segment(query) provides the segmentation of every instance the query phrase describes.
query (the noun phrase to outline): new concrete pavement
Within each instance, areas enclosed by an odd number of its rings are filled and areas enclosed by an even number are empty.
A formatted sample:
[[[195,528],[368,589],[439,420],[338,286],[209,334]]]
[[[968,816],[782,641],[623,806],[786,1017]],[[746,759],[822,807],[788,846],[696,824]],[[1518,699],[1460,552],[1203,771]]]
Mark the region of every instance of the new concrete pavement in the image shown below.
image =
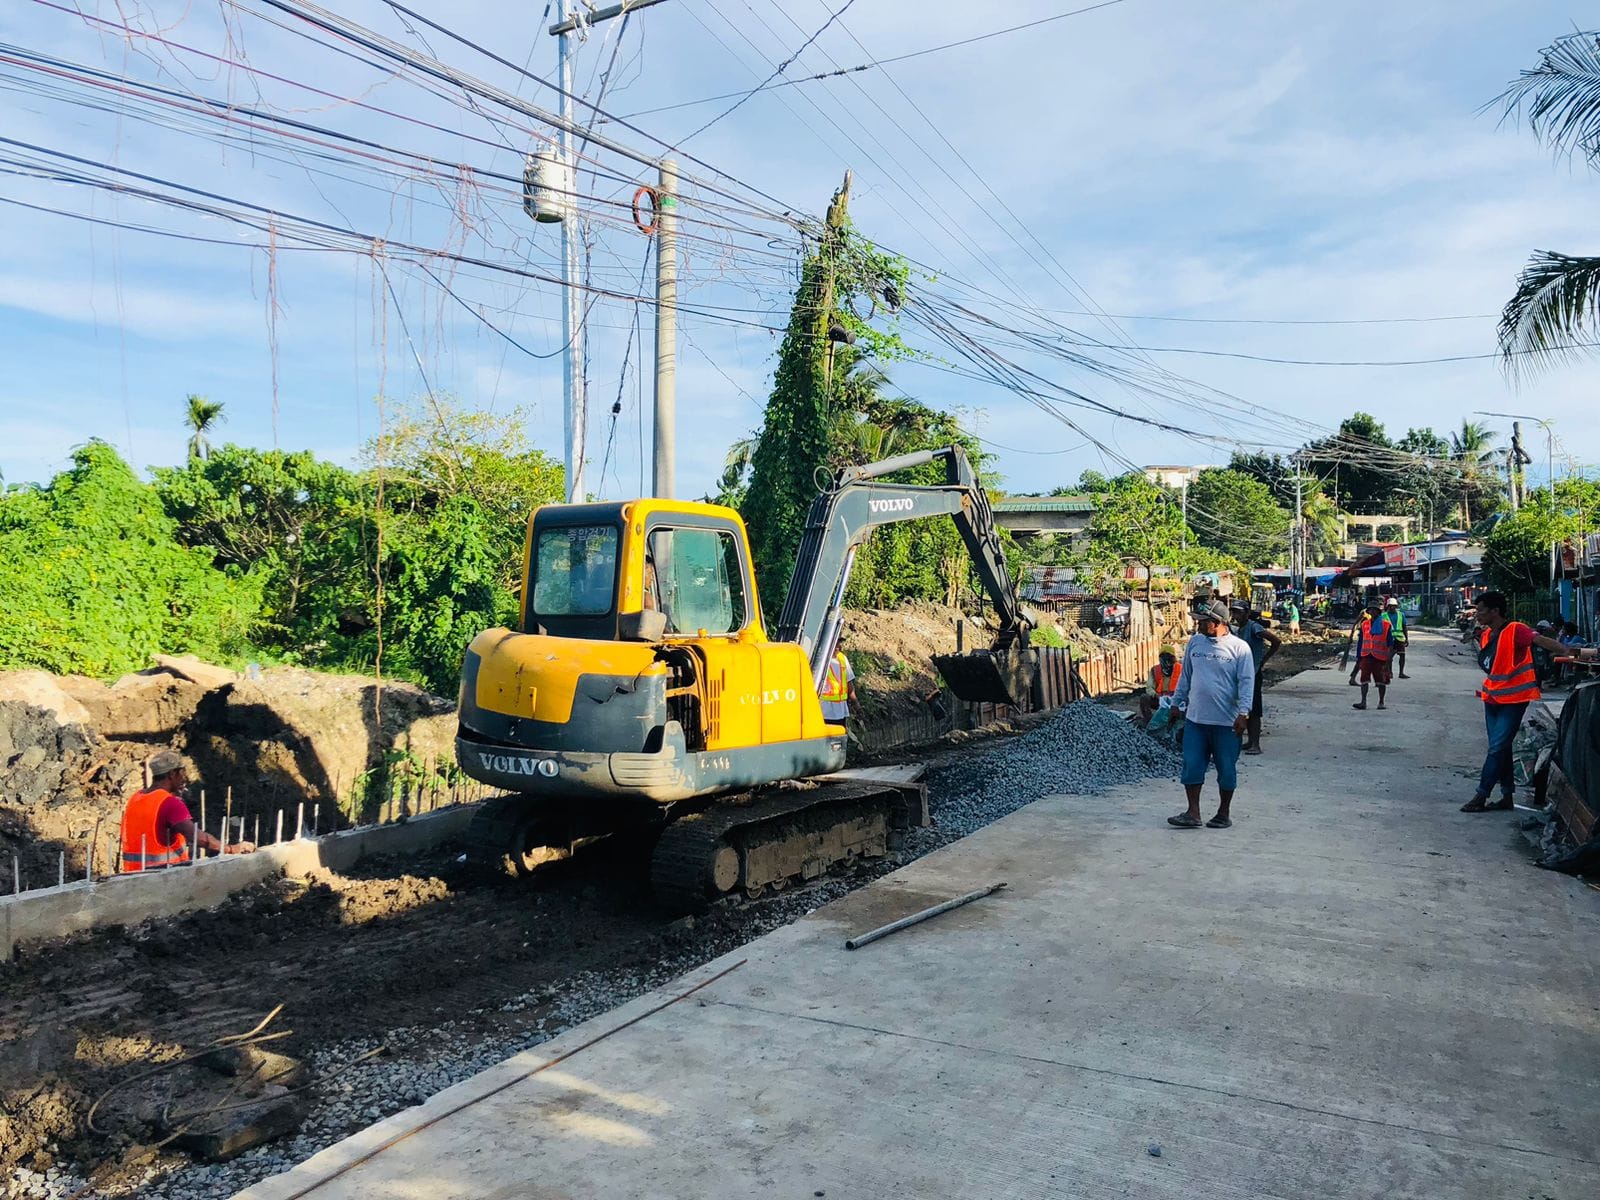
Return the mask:
[[[684,979],[400,1114],[241,1194],[254,1200],[428,1197],[809,1198],[1394,1197],[1594,1200],[1600,1188],[1600,894],[1579,881],[1536,870],[1511,815],[1461,815],[1483,748],[1471,661],[1444,637],[1419,632],[1388,712],[1351,710],[1355,693],[1336,670],[1310,671],[1268,692],[1266,756],[1246,759],[1232,830],[1172,831],[1164,819],[1183,807],[1177,785],[1131,786],[1107,797],[1052,796]],[[1008,890],[852,953],[844,937],[1001,878]],[[743,964],[673,1005],[657,1006],[744,960]]]

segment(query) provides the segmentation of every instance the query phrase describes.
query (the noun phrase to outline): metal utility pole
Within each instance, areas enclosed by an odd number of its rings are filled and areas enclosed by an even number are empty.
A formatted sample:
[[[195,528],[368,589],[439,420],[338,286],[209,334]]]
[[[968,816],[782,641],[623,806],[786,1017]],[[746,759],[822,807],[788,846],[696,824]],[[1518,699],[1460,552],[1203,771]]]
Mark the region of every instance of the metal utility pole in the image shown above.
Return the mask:
[[[656,309],[656,372],[654,416],[653,494],[660,498],[672,498],[675,488],[676,387],[675,382],[677,271],[676,235],[677,213],[677,162],[665,158],[660,164],[658,186],[654,200],[655,216],[657,304]]]
[[[577,173],[571,125],[573,110],[571,57],[568,38],[577,25],[572,21],[569,0],[559,0],[560,23],[554,27],[558,41],[559,114],[562,122],[557,138],[557,150],[571,194],[567,214],[561,223],[564,294],[563,316],[565,413],[564,428],[566,498],[569,503],[585,500],[584,469],[586,451],[587,409],[584,364],[584,316],[576,194]]]

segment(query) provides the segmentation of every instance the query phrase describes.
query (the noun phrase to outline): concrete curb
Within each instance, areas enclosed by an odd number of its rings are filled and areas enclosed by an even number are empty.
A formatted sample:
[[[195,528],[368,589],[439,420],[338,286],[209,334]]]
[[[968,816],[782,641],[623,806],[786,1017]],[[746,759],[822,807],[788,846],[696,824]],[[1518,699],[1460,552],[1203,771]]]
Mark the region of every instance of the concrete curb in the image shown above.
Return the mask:
[[[300,878],[317,869],[344,871],[370,855],[414,852],[462,834],[478,805],[463,804],[389,825],[361,827],[315,838],[304,838],[265,846],[252,853],[204,859],[186,868],[115,876],[0,897],[0,962],[11,960],[20,942],[61,937],[97,927],[128,924],[219,905],[235,892],[280,874]]]

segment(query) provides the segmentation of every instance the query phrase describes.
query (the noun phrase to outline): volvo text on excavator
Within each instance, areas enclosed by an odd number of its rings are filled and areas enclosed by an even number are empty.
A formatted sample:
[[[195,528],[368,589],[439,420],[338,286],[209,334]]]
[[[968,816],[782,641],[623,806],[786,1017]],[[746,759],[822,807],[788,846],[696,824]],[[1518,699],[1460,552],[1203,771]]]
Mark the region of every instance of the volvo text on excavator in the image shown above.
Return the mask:
[[[845,589],[859,548],[878,525],[945,515],[953,517],[999,620],[999,631],[991,651],[936,659],[952,690],[963,699],[1021,704],[1036,696],[1038,669],[1028,645],[1029,626],[1005,566],[988,499],[964,451],[954,445],[840,470],[812,505],[781,615],[770,634],[762,618],[744,523],[730,507],[660,499],[541,506],[530,518],[519,629],[491,628],[474,639],[465,655],[459,701],[458,762],[467,775],[506,791],[479,810],[472,836],[479,854],[524,869],[598,838],[633,829],[660,829],[650,869],[655,890],[669,904],[693,907],[728,891],[755,895],[815,876],[836,862],[884,853],[890,827],[919,820],[903,786],[836,775],[845,763],[845,730],[823,720],[818,694],[839,638]],[[941,484],[899,484],[882,477],[935,460],[943,460],[947,479]]]

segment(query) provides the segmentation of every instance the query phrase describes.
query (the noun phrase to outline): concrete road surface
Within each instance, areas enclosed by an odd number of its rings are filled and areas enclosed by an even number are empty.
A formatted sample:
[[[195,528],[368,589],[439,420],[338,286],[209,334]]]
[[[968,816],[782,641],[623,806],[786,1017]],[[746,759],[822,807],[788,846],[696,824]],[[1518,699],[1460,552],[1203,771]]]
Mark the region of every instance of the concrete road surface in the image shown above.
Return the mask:
[[[1419,631],[1389,712],[1351,710],[1355,693],[1336,670],[1310,671],[1268,692],[1266,756],[1247,758],[1232,831],[1171,831],[1163,819],[1182,808],[1175,783],[1096,797],[1052,796],[692,975],[403,1112],[243,1194],[254,1200],[377,1197],[857,1198],[1384,1197],[1595,1200],[1600,1188],[1600,895],[1581,882],[1537,870],[1511,815],[1461,815],[1484,745],[1473,668],[1448,640]],[[854,953],[843,950],[845,936],[1002,878],[1009,890]],[[747,959],[685,1000],[659,1005]]]

